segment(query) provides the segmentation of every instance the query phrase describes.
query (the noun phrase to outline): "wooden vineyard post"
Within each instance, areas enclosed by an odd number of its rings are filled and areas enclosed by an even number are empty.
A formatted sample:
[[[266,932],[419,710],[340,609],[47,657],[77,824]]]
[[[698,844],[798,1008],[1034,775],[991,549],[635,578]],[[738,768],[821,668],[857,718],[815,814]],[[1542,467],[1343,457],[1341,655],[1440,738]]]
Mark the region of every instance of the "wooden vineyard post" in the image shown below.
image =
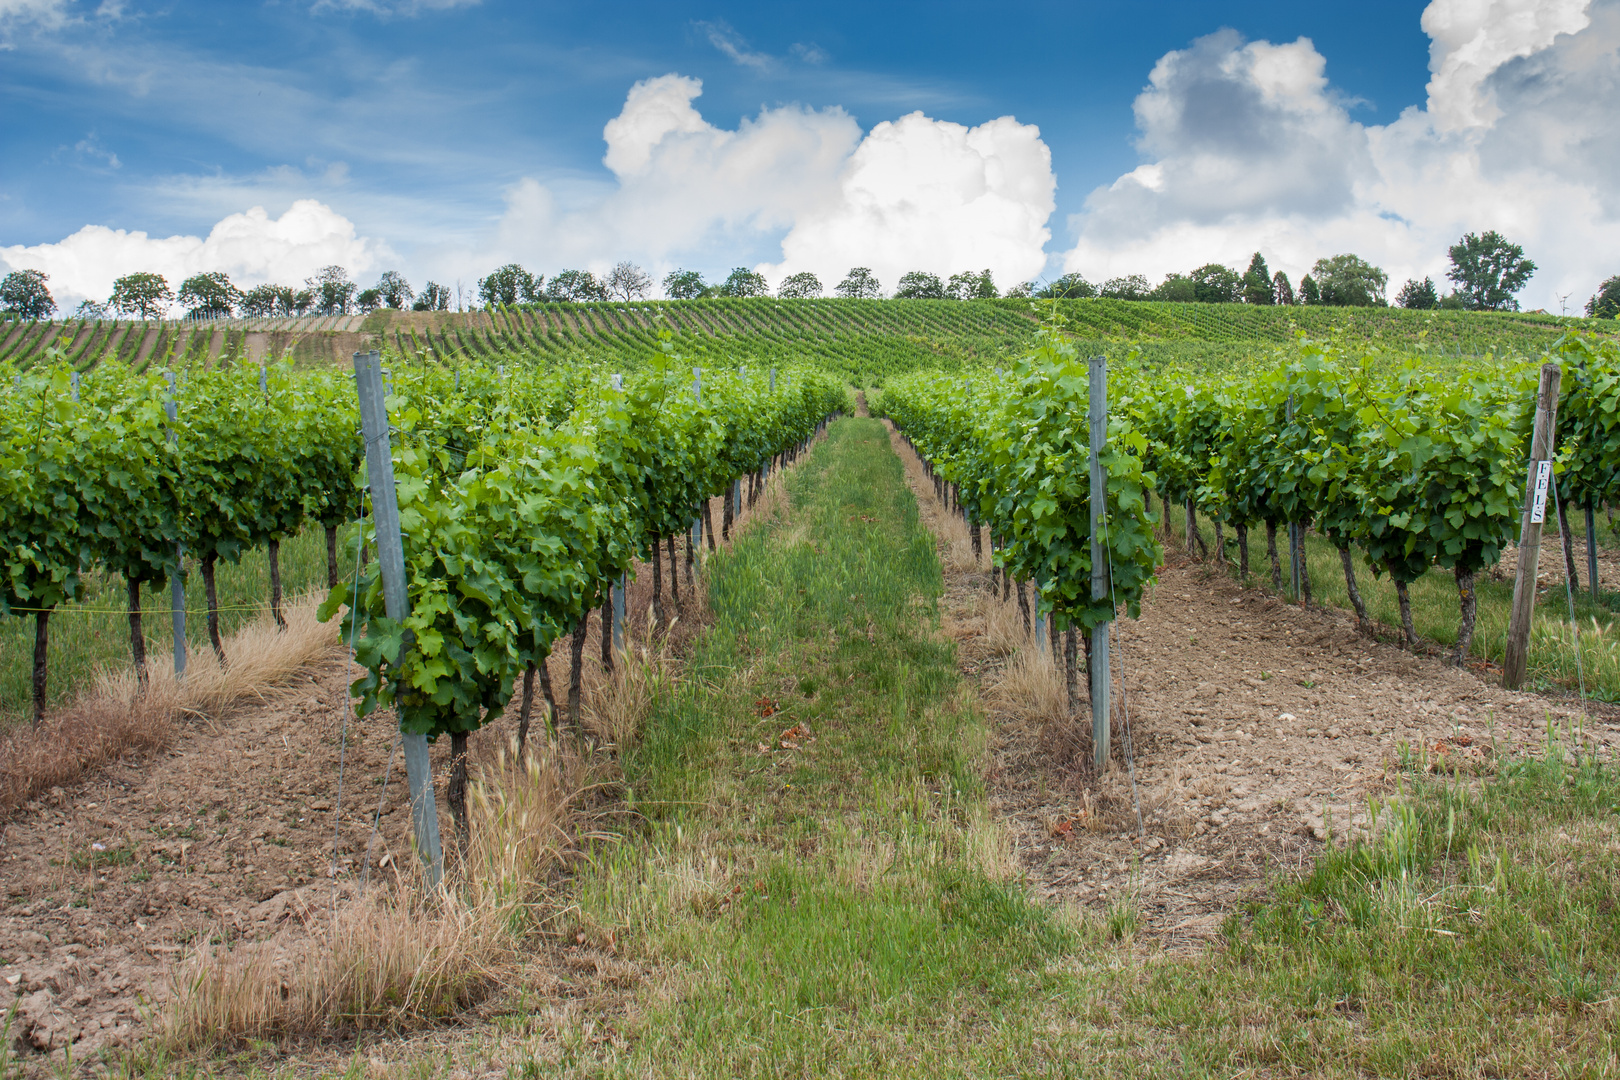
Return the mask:
[[[703,538],[703,523],[702,514],[698,513],[694,518],[691,527],[690,539],[691,551],[695,553],[701,549]],[[697,405],[701,407],[702,401],[702,388],[701,367],[694,367],[692,371],[694,380],[693,385],[694,398]]]
[[[1519,561],[1515,581],[1508,637],[1503,665],[1503,686],[1510,689],[1520,688],[1526,675],[1528,642],[1533,617],[1539,560],[1539,549],[1550,486],[1561,370],[1556,364],[1542,364],[1527,476],[1527,486],[1518,551]]]
[[[1110,594],[1106,548],[1101,537],[1106,513],[1106,475],[1101,459],[1106,441],[1106,357],[1097,356],[1090,359],[1089,409],[1090,447],[1089,508],[1091,548],[1091,583],[1093,600],[1106,599]],[[1111,689],[1109,655],[1109,621],[1104,621],[1091,630],[1090,674],[1092,718],[1095,770],[1100,775],[1106,767],[1111,743]]]
[[[373,351],[353,354],[365,447],[379,570],[383,586],[386,613],[389,619],[401,623],[410,613],[399,516],[391,456],[391,442],[379,352]],[[426,735],[401,733],[410,794],[415,845],[426,867],[429,888],[436,889],[442,880],[443,858]]]
[[[613,622],[611,633],[612,648],[617,655],[624,651],[624,628],[626,616],[626,601],[627,575],[622,574],[617,584],[610,586],[612,618]],[[616,391],[623,391],[623,374],[612,374],[611,379],[612,388]],[[654,559],[658,558],[655,550]]]
[[[1595,536],[1596,532],[1593,501],[1588,501],[1584,508],[1589,585],[1591,598],[1595,603],[1599,597],[1597,558]]]
[[[174,645],[173,652],[174,669],[177,678],[184,676],[187,664],[185,591],[184,576],[184,544],[177,541],[175,548],[175,567],[170,579],[171,603],[171,618]],[[177,421],[176,382],[173,372],[164,373],[170,391],[163,405],[170,425],[167,440],[171,447],[177,440],[176,426]]]

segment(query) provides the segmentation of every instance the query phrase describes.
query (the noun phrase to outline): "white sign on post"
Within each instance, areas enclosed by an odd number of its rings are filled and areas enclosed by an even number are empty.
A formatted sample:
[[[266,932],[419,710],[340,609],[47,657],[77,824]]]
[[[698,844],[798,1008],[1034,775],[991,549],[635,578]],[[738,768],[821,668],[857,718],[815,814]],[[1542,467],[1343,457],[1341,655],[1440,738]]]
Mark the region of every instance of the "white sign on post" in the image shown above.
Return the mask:
[[[1538,462],[1537,476],[1535,484],[1534,499],[1531,512],[1531,523],[1544,523],[1546,503],[1549,487],[1552,463],[1549,459]]]

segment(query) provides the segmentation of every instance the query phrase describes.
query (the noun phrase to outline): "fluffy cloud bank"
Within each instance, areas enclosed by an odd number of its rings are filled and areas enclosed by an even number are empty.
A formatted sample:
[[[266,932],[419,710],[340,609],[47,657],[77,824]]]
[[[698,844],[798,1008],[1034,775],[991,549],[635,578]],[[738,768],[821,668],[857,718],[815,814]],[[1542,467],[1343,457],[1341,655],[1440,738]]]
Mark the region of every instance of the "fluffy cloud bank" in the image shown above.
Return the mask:
[[[702,91],[699,80],[672,74],[635,84],[620,114],[605,125],[606,163],[618,182],[612,194],[583,208],[562,212],[553,191],[531,179],[515,186],[496,247],[543,265],[605,265],[622,256],[662,266],[692,252],[736,250],[780,241],[782,260],[759,266],[773,282],[802,269],[816,272],[829,287],[854,265],[868,265],[890,287],[907,270],[922,269],[944,274],[988,267],[1004,283],[1031,277],[1043,267],[1055,186],[1049,153],[1035,128],[1004,117],[973,128],[931,119],[919,112],[878,125],[863,137],[856,122],[840,109],[813,110],[792,106],[764,110],[732,131],[710,125],[692,104]]]
[[[913,113],[864,133],[841,108],[769,107],[730,130],[711,125],[693,105],[703,89],[697,79],[672,74],[636,83],[603,132],[611,181],[581,195],[526,178],[507,191],[505,211],[488,235],[419,254],[402,267],[410,276],[469,282],[501,262],[516,261],[547,272],[570,266],[604,271],[619,259],[636,260],[659,274],[676,265],[733,266],[754,254],[781,259],[759,264],[774,284],[790,273],[811,269],[830,288],[854,265],[869,266],[891,289],[902,273],[919,268],[943,274],[988,268],[1003,285],[1035,276],[1043,266],[1055,185],[1049,153],[1036,128],[1005,117],[971,128]],[[258,208],[220,220],[207,237],[150,235],[89,225],[59,243],[0,248],[5,267],[43,269],[62,307],[108,296],[115,278],[135,270],[157,270],[174,283],[198,271],[224,270],[243,287],[266,281],[295,282],[334,262],[358,276],[395,257],[382,241],[360,237],[350,220],[320,202],[301,199],[276,220]]]
[[[1162,57],[1134,106],[1146,163],[1089,196],[1084,211],[1071,221],[1078,242],[1064,257],[1065,267],[1097,279],[1138,271],[1155,276],[1212,261],[1241,266],[1255,248],[1296,279],[1318,258],[1351,250],[1386,268],[1395,287],[1407,277],[1444,279],[1447,247],[1465,232],[1497,229],[1523,245],[1542,268],[1523,296],[1526,306],[1557,309],[1562,295],[1578,306],[1603,278],[1620,270],[1620,191],[1614,179],[1620,153],[1620,0],[1432,0],[1421,21],[1432,42],[1427,107],[1408,109],[1387,126],[1358,123],[1327,82],[1325,60],[1308,38],[1289,43],[1247,42],[1226,30]]]
[[[49,284],[60,306],[66,310],[82,299],[106,300],[116,278],[135,271],[161,272],[175,288],[186,277],[199,272],[225,271],[243,288],[267,282],[298,283],[325,265],[341,264],[354,273],[370,270],[391,254],[384,243],[357,236],[352,222],[315,200],[298,200],[278,218],[272,219],[261,206],[226,217],[214,226],[206,238],[191,236],[150,237],[145,233],[88,225],[60,242],[30,246],[0,247],[0,262],[10,269],[37,269],[49,274]]]

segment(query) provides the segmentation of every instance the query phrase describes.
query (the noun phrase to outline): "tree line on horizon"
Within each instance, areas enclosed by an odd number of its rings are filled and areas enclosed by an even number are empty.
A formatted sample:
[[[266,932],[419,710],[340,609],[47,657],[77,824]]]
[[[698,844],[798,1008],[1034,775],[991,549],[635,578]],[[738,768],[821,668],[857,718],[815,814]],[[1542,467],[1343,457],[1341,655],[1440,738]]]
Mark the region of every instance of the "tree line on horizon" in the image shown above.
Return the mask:
[[[385,271],[374,286],[361,290],[342,266],[326,266],[299,286],[262,284],[243,291],[220,270],[186,277],[177,293],[159,273],[137,272],[118,278],[107,302],[83,301],[74,314],[81,318],[134,317],[161,318],[178,302],[195,318],[368,314],[379,309],[445,311],[474,299],[477,308],[552,302],[634,301],[652,299],[655,279],[636,264],[622,260],[600,279],[588,270],[565,269],[549,279],[511,262],[478,279],[476,293],[467,295],[430,280],[418,294],[398,271]],[[1244,303],[1256,305],[1387,306],[1388,274],[1353,253],[1319,259],[1295,287],[1284,271],[1271,272],[1262,253],[1255,252],[1243,274],[1224,264],[1210,263],[1185,274],[1171,273],[1155,287],[1140,273],[1112,278],[1096,286],[1079,273],[1069,273],[1047,283],[1021,282],[1000,293],[989,270],[963,271],[945,278],[921,269],[903,273],[890,295],[869,267],[853,267],[831,290],[835,298],[957,300],[1012,298]],[[1433,279],[1408,280],[1394,297],[1395,305],[1408,309],[1519,310],[1516,296],[1537,268],[1519,246],[1490,231],[1466,236],[1449,248],[1451,292],[1442,296]],[[821,298],[826,290],[816,274],[802,271],[786,277],[774,291],[761,273],[738,266],[723,281],[707,282],[698,270],[674,269],[660,282],[665,298],[678,300],[732,297]],[[0,281],[0,311],[19,318],[45,319],[57,310],[43,271],[15,270]],[[1584,307],[1588,317],[1620,318],[1620,274],[1604,280]]]

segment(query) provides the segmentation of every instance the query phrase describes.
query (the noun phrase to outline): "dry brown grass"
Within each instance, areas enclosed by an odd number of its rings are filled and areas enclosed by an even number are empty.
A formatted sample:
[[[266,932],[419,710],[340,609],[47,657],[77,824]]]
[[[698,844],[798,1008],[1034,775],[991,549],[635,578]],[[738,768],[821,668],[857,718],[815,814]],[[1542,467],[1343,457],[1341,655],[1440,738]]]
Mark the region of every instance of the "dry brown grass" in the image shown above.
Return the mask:
[[[297,598],[285,608],[286,630],[278,630],[267,612],[223,642],[228,663],[222,666],[209,648],[191,649],[184,677],[174,675],[172,653],[152,654],[149,660],[149,682],[143,691],[131,665],[99,674],[91,695],[136,708],[164,712],[171,716],[220,717],[246,705],[261,704],[305,687],[300,678],[346,658],[347,652],[339,637],[337,620],[322,624],[315,616],[323,597],[310,593]]]
[[[652,632],[649,619],[639,633],[633,632],[627,636],[625,650],[619,654],[612,677],[594,671],[585,682],[584,725],[586,730],[605,750],[630,745],[638,736],[655,700],[672,689],[677,679],[677,665],[671,651],[671,642],[678,620],[662,633]],[[700,620],[706,612],[707,590],[700,584],[690,602],[694,606],[689,616]]]
[[[1010,595],[1004,602],[998,592],[994,594],[985,593],[983,601],[985,646],[995,656],[1010,656],[1029,645],[1032,639],[1025,629],[1024,616],[1018,606],[1016,598]]]
[[[70,707],[47,719],[38,729],[20,729],[0,738],[0,810],[10,811],[53,787],[66,786],[127,753],[147,753],[168,746],[176,722],[189,717],[219,718],[239,708],[307,687],[307,676],[345,657],[335,623],[321,624],[314,616],[320,600],[312,595],[297,599],[286,607],[287,630],[278,631],[268,613],[230,637],[224,645],[230,664],[222,668],[209,649],[192,650],[184,678],[174,676],[172,654],[156,653],[149,657],[149,682],[143,691],[131,666],[100,673],[93,687]]]
[[[468,904],[447,890],[424,900],[415,889],[377,889],[367,896],[307,915],[303,926],[279,939],[227,948],[209,945],[193,953],[177,969],[169,1004],[161,1019],[161,1038],[173,1050],[229,1044],[247,1040],[325,1034],[335,1030],[408,1029],[437,1021],[471,1006],[495,987],[512,962],[514,940],[504,925],[510,911],[498,904]]]
[[[323,888],[307,890],[320,907],[300,912],[301,924],[271,940],[226,947],[209,944],[190,955],[178,968],[160,1036],[172,1051],[235,1044],[251,1040],[382,1029],[400,1031],[427,1026],[463,1011],[508,983],[520,962],[520,946],[556,914],[553,882],[586,830],[589,763],[573,752],[542,740],[530,743],[520,762],[513,745],[480,768],[469,786],[470,840],[453,877],[431,894],[411,877],[398,877],[362,896],[346,884],[347,895],[329,905]]]
[[[1071,724],[1064,673],[1046,652],[1037,652],[1032,644],[1015,652],[989,687],[986,700],[996,712],[1031,723],[1067,725]]]

